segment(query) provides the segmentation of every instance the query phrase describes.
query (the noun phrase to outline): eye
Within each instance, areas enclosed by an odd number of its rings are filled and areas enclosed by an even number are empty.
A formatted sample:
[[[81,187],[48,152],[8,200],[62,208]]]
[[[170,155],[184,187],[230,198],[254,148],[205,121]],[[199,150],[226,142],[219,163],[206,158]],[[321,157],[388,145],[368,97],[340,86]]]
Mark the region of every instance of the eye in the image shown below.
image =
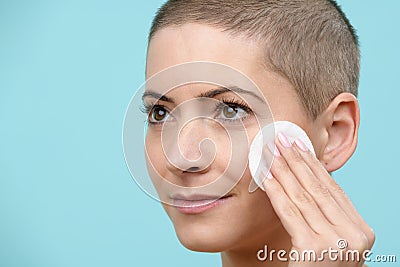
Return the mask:
[[[165,121],[168,117],[169,113],[164,107],[155,105],[150,111],[148,116],[149,118],[149,122],[152,123],[157,123]]]
[[[217,114],[216,118],[219,119],[228,121],[232,121],[241,120],[245,118],[249,115],[249,108],[246,107],[241,104],[236,103],[232,103],[223,102],[217,109]]]
[[[222,112],[225,118],[231,119],[235,117],[239,111],[239,108],[230,106],[226,105],[228,106],[225,106],[222,110]]]

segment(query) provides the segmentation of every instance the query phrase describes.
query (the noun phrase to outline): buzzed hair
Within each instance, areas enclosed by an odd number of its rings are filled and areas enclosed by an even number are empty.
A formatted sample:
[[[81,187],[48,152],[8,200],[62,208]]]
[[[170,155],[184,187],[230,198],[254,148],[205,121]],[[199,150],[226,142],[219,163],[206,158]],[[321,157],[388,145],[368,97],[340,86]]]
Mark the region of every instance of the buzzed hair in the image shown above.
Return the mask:
[[[188,23],[199,23],[214,26],[230,33],[244,35],[255,40],[264,46],[265,59],[262,59],[266,67],[288,79],[295,89],[308,115],[315,119],[337,95],[343,92],[350,92],[357,97],[360,65],[360,56],[358,38],[354,29],[337,3],[332,0],[169,0],[158,11],[153,21],[149,36],[149,42],[157,31],[168,26],[178,26]]]

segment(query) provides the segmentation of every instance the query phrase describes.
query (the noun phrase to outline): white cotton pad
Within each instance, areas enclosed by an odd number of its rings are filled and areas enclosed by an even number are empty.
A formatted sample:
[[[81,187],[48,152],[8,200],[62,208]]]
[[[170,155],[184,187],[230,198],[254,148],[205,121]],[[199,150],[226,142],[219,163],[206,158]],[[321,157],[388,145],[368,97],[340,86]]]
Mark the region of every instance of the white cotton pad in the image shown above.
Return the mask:
[[[263,154],[263,147],[269,144],[274,144],[277,133],[283,132],[288,138],[291,143],[298,138],[303,141],[309,150],[314,154],[315,154],[313,146],[310,139],[307,135],[304,130],[297,125],[291,122],[287,121],[276,121],[278,122],[271,123],[262,128],[254,138],[250,147],[248,158],[249,162],[249,169],[255,183],[251,183],[249,187],[249,192],[253,192],[259,187],[265,191],[263,187],[262,183],[266,175],[269,171],[269,169],[272,159],[264,159]]]

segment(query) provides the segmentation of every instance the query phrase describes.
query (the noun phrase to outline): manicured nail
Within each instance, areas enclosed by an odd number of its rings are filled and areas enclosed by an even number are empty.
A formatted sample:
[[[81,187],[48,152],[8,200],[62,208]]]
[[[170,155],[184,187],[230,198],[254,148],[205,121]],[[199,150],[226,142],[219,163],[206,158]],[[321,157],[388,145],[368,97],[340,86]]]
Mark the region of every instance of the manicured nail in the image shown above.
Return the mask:
[[[298,138],[296,139],[295,140],[296,145],[303,151],[306,152],[308,151],[308,148],[307,147],[301,139]]]
[[[291,147],[292,145],[289,140],[286,136],[286,135],[281,132],[279,133],[278,134],[278,138],[283,146],[287,147]]]
[[[266,174],[267,179],[271,180],[272,178],[273,180],[273,177],[271,173],[272,172],[268,172],[267,176]]]
[[[274,156],[279,157],[281,156],[279,151],[275,144],[269,143],[268,145],[268,149],[269,149],[271,153],[273,153]]]

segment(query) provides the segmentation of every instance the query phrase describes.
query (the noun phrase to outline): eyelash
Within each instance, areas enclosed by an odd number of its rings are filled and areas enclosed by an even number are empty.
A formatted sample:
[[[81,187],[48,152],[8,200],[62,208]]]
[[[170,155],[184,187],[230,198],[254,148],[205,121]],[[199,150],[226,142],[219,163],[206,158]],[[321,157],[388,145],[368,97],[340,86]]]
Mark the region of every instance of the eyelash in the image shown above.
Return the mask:
[[[233,123],[239,121],[237,120],[242,120],[247,118],[249,115],[253,115],[254,114],[250,107],[242,100],[238,100],[233,98],[229,99],[225,98],[223,98],[219,101],[221,102],[216,103],[216,110],[217,112],[221,112],[224,107],[229,106],[233,106],[237,108],[239,108],[246,112],[247,114],[244,118],[238,119],[220,119],[223,120],[224,122]]]
[[[246,119],[249,115],[253,115],[254,113],[248,105],[242,100],[222,98],[219,102],[215,104],[216,112],[216,113],[221,112],[224,107],[229,106],[234,106],[241,109],[247,113],[247,115],[243,118],[242,119]],[[165,109],[169,114],[168,108],[167,110],[166,106],[154,103],[148,104],[143,103],[142,107],[140,109],[141,111],[149,116],[152,111],[157,107]],[[164,123],[163,121],[157,122],[150,121],[147,117],[146,123],[151,126],[152,125],[156,125]],[[222,120],[229,123],[233,123],[241,119],[220,119]]]
[[[140,108],[141,109],[139,110],[148,116],[145,122],[149,126],[161,124],[164,122],[162,121],[158,122],[154,122],[149,120],[150,113],[157,107],[165,109],[168,113],[169,113],[168,109],[163,105],[161,105],[154,103],[146,104],[144,102]]]
[[[156,105],[155,103],[147,104],[143,103],[141,107],[139,108],[141,112],[145,114],[149,114],[155,106],[162,106],[160,105]]]

